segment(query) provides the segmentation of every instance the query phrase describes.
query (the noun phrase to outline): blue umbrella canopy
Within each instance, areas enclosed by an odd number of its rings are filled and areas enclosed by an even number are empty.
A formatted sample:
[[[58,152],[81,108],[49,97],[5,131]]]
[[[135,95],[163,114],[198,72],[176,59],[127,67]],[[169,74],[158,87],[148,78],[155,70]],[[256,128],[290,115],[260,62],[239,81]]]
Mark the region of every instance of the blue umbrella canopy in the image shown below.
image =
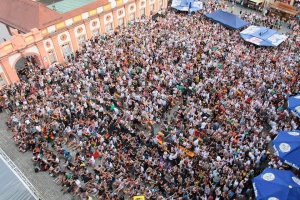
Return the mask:
[[[298,95],[290,97],[289,99],[288,97],[288,108],[289,110],[293,110],[298,106],[300,106],[300,94],[298,94]]]
[[[257,200],[299,200],[300,198],[300,180],[295,174],[290,171],[286,170],[279,170],[268,168],[266,168],[263,172],[252,180],[255,196]]]
[[[240,33],[241,37],[246,41],[254,44],[260,46],[277,46],[285,40],[287,39],[287,36],[283,35],[275,30],[264,27],[254,26],[249,26],[249,27],[241,32]]]
[[[289,98],[288,99],[288,108],[291,112],[292,111],[293,114],[299,117],[300,117],[300,94],[297,95]]]
[[[273,147],[275,150],[275,152],[282,161],[287,164],[299,170],[300,166],[300,161],[299,157],[300,153],[300,132],[299,130],[295,130],[293,131],[283,131],[279,132],[275,139],[272,142]]]

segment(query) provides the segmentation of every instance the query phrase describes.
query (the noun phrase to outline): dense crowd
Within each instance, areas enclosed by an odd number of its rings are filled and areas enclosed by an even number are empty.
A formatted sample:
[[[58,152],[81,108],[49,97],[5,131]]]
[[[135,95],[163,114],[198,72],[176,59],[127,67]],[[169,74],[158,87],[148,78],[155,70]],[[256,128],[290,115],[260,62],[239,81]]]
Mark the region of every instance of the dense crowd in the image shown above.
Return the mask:
[[[89,40],[76,52],[75,59],[65,64],[54,64],[45,69],[34,65],[28,65],[32,72],[23,79],[1,91],[5,101],[4,107],[11,116],[7,123],[9,129],[13,131],[13,138],[20,152],[32,152],[36,172],[41,171],[48,171],[58,185],[62,185],[62,190],[84,199],[95,197],[99,199],[127,199],[135,195],[143,195],[148,199],[199,199],[212,200],[253,198],[251,179],[267,165],[277,169],[286,167],[268,150],[268,145],[280,130],[295,130],[299,125],[299,120],[291,115],[286,109],[285,101],[288,96],[299,93],[299,30],[295,29],[290,32],[291,36],[279,46],[271,48],[258,47],[245,42],[241,38],[238,31],[230,30],[205,19],[202,12],[189,16],[166,10],[166,16],[155,21],[147,18],[139,21],[124,29],[118,29],[114,34],[95,37]],[[204,12],[210,12],[221,4],[207,3]]]

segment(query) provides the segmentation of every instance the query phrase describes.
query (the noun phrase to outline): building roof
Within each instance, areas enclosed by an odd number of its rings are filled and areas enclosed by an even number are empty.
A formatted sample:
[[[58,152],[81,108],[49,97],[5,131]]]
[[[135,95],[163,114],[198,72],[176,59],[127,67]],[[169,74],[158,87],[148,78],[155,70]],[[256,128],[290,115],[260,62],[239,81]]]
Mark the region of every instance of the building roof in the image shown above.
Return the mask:
[[[30,0],[0,0],[0,21],[21,31],[26,33],[30,31],[30,29],[35,28],[42,29],[50,26],[57,23],[94,9],[101,6],[108,4],[108,0],[98,0],[94,2],[67,12],[61,14],[47,7],[41,3]]]
[[[51,19],[59,17],[59,14],[43,5],[37,2],[32,1],[28,0],[0,0],[0,21],[13,27],[23,32],[27,32],[34,28],[41,28],[43,23],[51,21]]]
[[[39,2],[44,4],[45,5],[49,8],[54,10],[61,14],[78,8],[89,4],[98,1],[96,0],[75,0],[77,1],[71,0],[61,0],[55,1],[51,0],[54,2],[52,4],[48,4],[49,2],[49,0],[39,0]],[[46,4],[44,3],[45,1],[46,3]]]

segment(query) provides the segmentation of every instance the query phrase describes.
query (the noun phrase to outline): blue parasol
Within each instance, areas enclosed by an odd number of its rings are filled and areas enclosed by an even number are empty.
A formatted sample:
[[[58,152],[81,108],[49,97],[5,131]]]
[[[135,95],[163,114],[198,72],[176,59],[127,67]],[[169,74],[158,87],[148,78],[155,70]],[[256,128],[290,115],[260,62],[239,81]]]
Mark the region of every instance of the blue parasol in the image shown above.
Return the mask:
[[[300,94],[297,95],[289,98],[288,99],[288,108],[292,113],[298,117],[300,117]]]
[[[266,168],[259,176],[255,177],[252,181],[256,200],[299,200],[300,196],[300,180],[295,174],[290,171],[286,170],[279,170],[268,168]]]
[[[300,156],[300,132],[299,130],[295,130],[293,131],[280,131],[276,137],[272,142],[273,147],[275,150],[275,152],[282,161],[287,164],[299,170],[300,166],[300,160],[298,156],[299,154]]]

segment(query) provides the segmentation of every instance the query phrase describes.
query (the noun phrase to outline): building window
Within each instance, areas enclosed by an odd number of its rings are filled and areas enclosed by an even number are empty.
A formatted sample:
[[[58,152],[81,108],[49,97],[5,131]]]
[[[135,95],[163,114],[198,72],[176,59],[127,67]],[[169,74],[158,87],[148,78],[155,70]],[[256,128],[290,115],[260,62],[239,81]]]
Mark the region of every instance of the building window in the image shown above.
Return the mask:
[[[124,25],[124,18],[120,18],[118,21],[118,25],[121,27],[125,26]]]
[[[150,7],[150,11],[154,11],[155,9],[154,4],[151,4]]]
[[[140,10],[140,15],[143,16],[145,15],[145,8]]]
[[[85,41],[85,36],[80,36],[78,39],[78,44],[83,44]]]
[[[69,44],[65,44],[62,46],[63,52],[66,56],[67,55],[71,54],[71,52]]]
[[[6,84],[3,78],[2,79],[2,75],[0,75],[0,85],[3,87],[7,86],[6,85]]]
[[[159,2],[159,9],[162,10],[163,8],[163,1],[161,0]]]
[[[93,31],[93,35],[94,37],[99,36],[99,32],[97,28],[96,30]]]
[[[53,53],[53,51],[49,51],[48,53],[51,64],[52,63],[56,62],[55,57]]]
[[[106,25],[106,32],[108,32],[112,30],[112,23],[110,23]]]
[[[130,16],[130,21],[134,21],[135,19],[135,13],[131,13]]]
[[[63,52],[65,60],[68,61],[72,59],[73,59],[73,54],[68,43],[66,45],[65,43],[62,47]]]

